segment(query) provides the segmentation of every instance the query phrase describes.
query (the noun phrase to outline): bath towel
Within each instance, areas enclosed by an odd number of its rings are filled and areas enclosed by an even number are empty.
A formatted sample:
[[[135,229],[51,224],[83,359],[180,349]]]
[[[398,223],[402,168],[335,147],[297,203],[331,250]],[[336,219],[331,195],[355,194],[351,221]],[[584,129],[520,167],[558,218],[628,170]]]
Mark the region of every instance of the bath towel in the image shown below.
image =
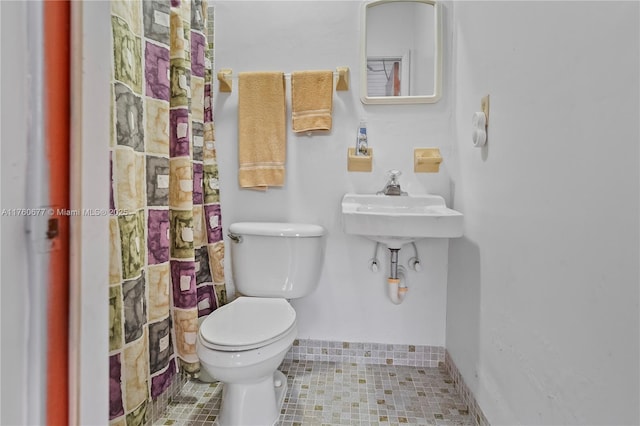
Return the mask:
[[[332,124],[333,75],[333,70],[320,70],[318,71],[301,71],[293,72],[291,77],[292,97],[292,126],[294,132],[303,132],[317,130],[331,130]]]
[[[239,180],[240,187],[263,190],[273,186],[284,186],[286,151],[286,115],[284,74],[280,72],[243,72],[239,74],[238,125],[238,136]]]

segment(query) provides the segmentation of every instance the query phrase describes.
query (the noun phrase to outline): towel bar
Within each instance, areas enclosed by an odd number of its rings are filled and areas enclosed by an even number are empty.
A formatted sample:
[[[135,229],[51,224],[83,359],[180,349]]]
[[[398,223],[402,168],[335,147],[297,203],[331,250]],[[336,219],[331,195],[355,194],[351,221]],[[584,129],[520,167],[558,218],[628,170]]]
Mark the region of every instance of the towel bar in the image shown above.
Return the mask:
[[[237,79],[237,77],[230,68],[222,68],[217,74],[217,78],[219,82],[219,91],[228,93],[232,91],[232,80]],[[334,73],[334,79],[337,79],[335,90],[338,91],[345,91],[349,90],[349,83],[350,71],[349,67],[338,67]],[[290,73],[284,73],[285,79],[290,79],[291,75]]]
[[[337,70],[334,76],[337,74],[337,81],[335,91],[349,91],[349,75],[350,71],[349,67],[337,67]]]
[[[220,83],[219,86],[219,92],[232,92],[232,80],[231,82],[232,74],[232,69],[225,68],[218,71],[217,77]]]

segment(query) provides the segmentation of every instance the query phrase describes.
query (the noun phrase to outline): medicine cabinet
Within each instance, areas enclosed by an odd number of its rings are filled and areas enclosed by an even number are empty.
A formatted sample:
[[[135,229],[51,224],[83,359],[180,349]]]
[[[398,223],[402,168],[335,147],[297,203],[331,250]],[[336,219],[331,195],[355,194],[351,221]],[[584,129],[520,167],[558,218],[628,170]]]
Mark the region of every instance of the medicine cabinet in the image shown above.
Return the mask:
[[[363,4],[361,27],[361,59],[360,63],[361,99],[364,104],[389,104],[434,103],[440,99],[442,82],[442,40],[441,7],[435,0],[377,0]]]

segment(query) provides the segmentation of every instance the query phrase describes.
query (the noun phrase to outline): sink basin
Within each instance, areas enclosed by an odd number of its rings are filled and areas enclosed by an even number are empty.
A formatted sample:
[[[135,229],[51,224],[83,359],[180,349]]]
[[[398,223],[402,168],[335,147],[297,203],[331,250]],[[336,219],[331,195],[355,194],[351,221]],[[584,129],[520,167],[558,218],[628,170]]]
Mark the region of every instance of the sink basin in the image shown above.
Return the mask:
[[[451,238],[463,236],[463,214],[455,210],[446,207],[444,199],[440,196],[430,194],[399,196],[348,193],[343,196],[342,203],[343,229],[347,234],[360,235],[381,243],[385,244],[390,248],[398,248],[407,243],[423,238]]]

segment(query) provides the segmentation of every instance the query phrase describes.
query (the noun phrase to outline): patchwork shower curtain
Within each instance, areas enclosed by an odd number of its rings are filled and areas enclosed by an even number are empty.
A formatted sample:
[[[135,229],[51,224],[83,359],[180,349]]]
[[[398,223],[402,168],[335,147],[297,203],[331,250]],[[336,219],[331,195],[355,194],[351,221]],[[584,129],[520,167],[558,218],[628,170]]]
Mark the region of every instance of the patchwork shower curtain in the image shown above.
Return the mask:
[[[225,302],[224,256],[212,111],[212,43],[207,43],[208,24],[206,4],[199,0],[111,0],[113,44],[111,142],[111,206],[113,214],[110,218],[110,423],[115,424],[142,424],[150,422],[150,404],[175,385],[181,371],[193,373],[199,370],[195,346],[199,316],[207,315]]]

